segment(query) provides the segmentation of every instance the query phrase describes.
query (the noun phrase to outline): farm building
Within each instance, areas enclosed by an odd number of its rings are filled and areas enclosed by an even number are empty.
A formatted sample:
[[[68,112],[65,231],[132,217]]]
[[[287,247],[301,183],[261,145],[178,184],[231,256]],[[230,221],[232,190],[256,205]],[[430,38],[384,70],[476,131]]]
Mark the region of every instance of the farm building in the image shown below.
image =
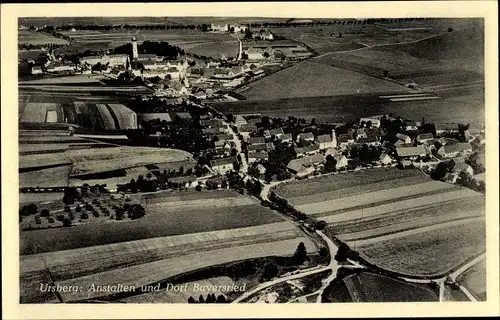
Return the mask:
[[[265,138],[263,137],[249,137],[247,143],[250,145],[258,145],[265,144]]]
[[[248,157],[248,161],[250,164],[259,161],[264,160],[268,160],[268,156],[269,156],[267,151],[256,151],[254,152],[249,152]]]
[[[155,120],[157,119],[161,121],[172,122],[172,119],[169,113],[144,113],[142,114],[138,114],[138,122],[141,123],[143,122],[141,121],[148,121]]]
[[[257,151],[269,151],[274,149],[274,145],[271,143],[266,143],[262,144],[253,144],[248,146],[247,148],[248,152]]]
[[[204,128],[201,130],[203,134],[208,135],[215,135],[224,134],[227,132],[224,128],[220,127],[215,127],[217,128]]]
[[[301,157],[307,155],[312,155],[318,153],[320,149],[319,148],[319,144],[313,144],[313,145],[302,147],[297,147],[294,149],[297,155],[297,157]]]
[[[309,132],[307,133],[302,133],[298,134],[296,141],[297,143],[301,141],[309,141],[311,142],[315,140],[313,133]]]
[[[406,144],[408,144],[412,142],[412,139],[407,135],[399,133],[396,134],[396,138],[397,138],[401,141]]]
[[[227,141],[226,141],[219,140],[215,142],[215,149],[218,150],[222,149],[229,150],[231,149],[231,144]]]
[[[359,124],[361,125],[359,126],[363,126],[363,124],[367,127],[379,128],[381,124],[381,123],[380,119],[376,118],[360,118]]]
[[[387,165],[392,163],[392,159],[388,154],[384,153],[382,153],[379,158],[378,161],[379,163],[383,165]]]
[[[367,138],[367,134],[365,129],[363,128],[359,128],[357,129],[356,130],[356,134],[355,132],[356,140],[363,138]]]
[[[449,133],[458,132],[458,124],[454,123],[448,123],[446,124],[435,124],[436,133],[439,134],[445,133]]]
[[[429,142],[434,141],[434,137],[432,133],[422,133],[417,136],[416,141],[420,143],[425,143]]]
[[[264,133],[264,137],[268,138],[277,137],[278,137],[284,134],[283,129],[281,128],[274,128],[276,129],[265,130]]]
[[[223,121],[220,119],[208,119],[204,120],[200,120],[200,125],[204,127],[220,127],[223,125]]]
[[[458,143],[442,146],[438,151],[438,155],[439,155],[443,158],[451,158],[468,154],[472,151],[472,147],[470,143],[466,142],[467,143]]]
[[[349,145],[354,143],[355,141],[355,140],[352,135],[348,134],[340,134],[338,137],[337,142],[338,140],[338,145],[343,149],[347,148]]]
[[[187,188],[192,187],[196,184],[197,178],[195,175],[190,175],[192,176],[184,176],[172,178],[169,178],[168,181],[170,183],[177,184],[179,185]]]
[[[274,36],[272,32],[268,30],[265,31],[263,30],[259,31],[256,31],[252,32],[252,38],[255,39],[266,40],[270,40],[268,41],[274,40]]]
[[[234,121],[236,126],[239,127],[243,125],[247,124],[247,122],[244,118],[244,117],[240,115],[236,115],[235,117],[235,121]]]
[[[234,170],[234,162],[237,161],[234,157],[229,157],[231,158],[226,158],[211,160],[211,166],[214,171],[223,174],[227,173],[229,171]]]
[[[424,147],[423,146],[411,147],[405,147],[397,146],[396,148],[396,152],[399,158],[402,159],[412,159],[416,158],[420,156],[425,156],[427,153]]]
[[[74,63],[70,62],[56,62],[49,64],[46,68],[48,73],[49,72],[58,72],[71,71],[75,71],[76,66]]]
[[[341,154],[337,154],[333,156],[336,161],[336,166],[335,164],[336,170],[339,170],[347,167],[348,163],[348,161],[347,157]]]
[[[409,121],[407,122],[405,122],[405,130],[408,131],[414,131],[418,130],[421,126],[421,122]]]
[[[314,171],[315,167],[324,161],[324,156],[317,154],[308,156],[301,158],[292,160],[288,163],[287,168],[293,173],[299,176],[306,175]]]
[[[244,137],[249,137],[250,133],[258,131],[257,130],[257,126],[256,128],[255,124],[245,124],[247,125],[243,125],[238,128],[238,132]]]
[[[31,70],[31,74],[35,75],[38,74],[43,74],[43,70],[42,70],[41,66],[33,66]]]
[[[192,119],[191,115],[187,112],[178,112],[173,114],[174,117],[180,120],[192,120]]]
[[[211,26],[211,30],[215,32],[228,32],[229,30],[229,24],[224,24],[220,25],[212,23]]]
[[[380,146],[381,144],[381,143],[377,137],[372,135],[369,135],[365,138],[361,138],[356,141],[356,144],[361,145],[365,144],[369,146]]]
[[[292,135],[291,133],[287,133],[289,134],[284,134],[279,136],[278,139],[279,141],[280,139],[281,143],[292,143],[293,140]]]

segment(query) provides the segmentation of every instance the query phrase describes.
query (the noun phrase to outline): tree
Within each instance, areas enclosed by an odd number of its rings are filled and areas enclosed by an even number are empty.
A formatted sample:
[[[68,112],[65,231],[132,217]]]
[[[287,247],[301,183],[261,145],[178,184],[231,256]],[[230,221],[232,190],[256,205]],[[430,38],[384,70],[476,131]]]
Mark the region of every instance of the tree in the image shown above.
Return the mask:
[[[325,258],[327,258],[329,254],[329,252],[327,248],[325,247],[321,247],[318,252],[320,257]]]
[[[198,300],[200,303],[204,303],[205,302],[205,298],[204,300],[203,295],[200,295]]]
[[[272,262],[270,262],[265,265],[262,276],[263,280],[267,281],[277,276],[278,274],[278,269],[276,264]]]
[[[267,52],[264,52],[263,55],[265,58],[269,58],[270,56],[271,55]]]
[[[334,172],[336,170],[336,166],[337,162],[335,158],[331,155],[326,156],[326,160],[323,169],[324,173]]]
[[[63,222],[62,226],[65,227],[70,227],[72,225],[72,221],[69,219],[67,218],[63,220]]]
[[[81,206],[79,205],[77,205],[75,209],[75,212],[81,212],[82,210]]]
[[[134,204],[129,207],[128,212],[130,219],[135,220],[135,219],[139,219],[145,216],[146,214],[145,210],[143,206],[139,204]]]
[[[202,189],[201,185],[197,185],[195,188],[196,191],[201,192],[202,190]]]
[[[315,227],[316,229],[321,231],[322,230],[326,228],[327,224],[325,221],[321,220],[315,223]]]
[[[49,217],[50,215],[50,213],[48,209],[42,209],[40,213],[40,216],[45,217]]]
[[[89,217],[89,216],[86,212],[82,212],[80,215],[80,218],[83,219],[88,219]]]
[[[191,295],[188,299],[188,303],[196,303],[196,301]]]
[[[31,203],[27,205],[24,205],[21,210],[21,215],[25,216],[32,215],[36,214],[38,210],[38,208],[35,204]]]
[[[307,258],[307,251],[305,246],[303,242],[300,242],[292,258],[292,259],[296,265],[300,265],[304,263]]]
[[[216,302],[219,303],[227,303],[227,301],[224,295],[220,294],[222,295],[217,296]]]

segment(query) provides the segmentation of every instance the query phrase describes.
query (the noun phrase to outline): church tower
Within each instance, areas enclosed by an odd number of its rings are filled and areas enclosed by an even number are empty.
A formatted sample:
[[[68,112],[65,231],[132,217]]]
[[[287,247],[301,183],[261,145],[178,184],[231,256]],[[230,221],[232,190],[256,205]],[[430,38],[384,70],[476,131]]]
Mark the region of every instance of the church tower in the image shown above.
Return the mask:
[[[337,141],[336,134],[334,129],[332,129],[332,139],[333,147],[336,148],[337,146]]]
[[[138,49],[137,40],[134,36],[132,39],[132,57],[134,61],[138,59]]]

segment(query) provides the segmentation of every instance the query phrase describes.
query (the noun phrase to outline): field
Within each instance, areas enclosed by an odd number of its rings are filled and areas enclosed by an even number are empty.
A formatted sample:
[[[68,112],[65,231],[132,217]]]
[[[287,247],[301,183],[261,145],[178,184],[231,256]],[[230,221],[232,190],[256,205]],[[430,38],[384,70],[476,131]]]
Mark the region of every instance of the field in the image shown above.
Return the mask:
[[[333,175],[298,181],[278,186],[276,192],[286,199],[300,211],[328,223],[327,234],[347,243],[361,253],[361,256],[383,268],[400,273],[424,276],[443,274],[458,266],[483,251],[485,246],[484,221],[484,196],[471,190],[454,185],[432,180],[418,170],[401,170],[394,168],[377,168],[350,173]],[[468,235],[463,240],[459,239],[464,233]],[[464,231],[469,226],[469,231]]]
[[[172,45],[178,46],[189,53],[219,58],[223,53],[229,57],[236,57],[238,50],[238,41],[227,34],[202,32],[194,30],[138,30],[130,29],[125,31],[116,29],[118,30],[100,31],[89,30],[67,31],[60,32],[75,41],[74,46],[86,45],[98,42],[106,46],[110,49],[130,42],[134,36],[140,44],[144,41],[165,41]]]
[[[54,37],[51,35],[39,32],[26,30],[18,30],[18,44],[34,45],[57,44],[68,44],[67,40]]]
[[[439,92],[440,99],[405,101],[394,102],[380,97],[389,93],[351,94],[343,96],[324,96],[275,99],[271,97],[266,100],[244,100],[233,102],[214,103],[214,107],[219,111],[224,113],[241,114],[248,114],[257,113],[271,117],[284,117],[293,116],[308,119],[314,118],[319,122],[327,122],[342,123],[352,119],[390,113],[397,114],[404,118],[417,120],[422,118],[431,119],[435,123],[467,123],[484,125],[485,110],[484,105],[484,90],[480,87],[466,90],[462,88],[451,88],[446,92]],[[447,98],[457,96],[470,98],[458,101]],[[298,88],[291,88],[292,92]],[[245,90],[241,94],[246,94]],[[294,92],[289,94],[296,95]]]
[[[394,83],[361,74],[311,61],[304,61],[252,83],[248,85],[249,89],[241,93],[250,101],[304,97],[333,96],[353,94],[362,94],[378,92],[408,92],[409,89]]]
[[[332,288],[330,292],[325,292],[323,299],[335,302],[402,302],[439,301],[438,297],[433,290],[421,285],[407,283],[394,279],[376,274],[367,272],[359,272],[361,273],[350,275],[344,278]]]
[[[67,165],[62,166],[58,166],[53,168],[42,169],[34,171],[24,172],[19,173],[19,188],[25,188],[44,187],[48,188],[53,187],[67,187],[69,184],[68,180],[71,169],[71,166]]]
[[[475,257],[485,250],[486,243],[484,218],[478,219],[458,221],[462,223],[452,223],[442,224],[438,230],[431,230],[396,238],[356,247],[358,251],[370,261],[385,269],[405,274],[412,274],[424,276],[439,276],[449,272],[466,261]]]
[[[85,289],[81,294],[63,294],[64,302],[110,294],[97,292],[88,294],[86,287],[92,283],[99,285],[118,283],[137,286],[154,283],[176,275],[203,268],[228,262],[273,255],[291,255],[300,241],[305,242],[308,252],[316,252],[315,245],[301,234],[296,227],[265,207],[260,206],[256,200],[228,191],[179,192],[171,193],[162,192],[145,195],[138,195],[138,200],[145,204],[147,214],[144,218],[132,221],[122,221],[115,223],[104,223],[84,224],[67,228],[25,231],[21,232],[21,274],[26,278],[42,275],[47,267],[55,283],[82,285]]]
[[[22,81],[19,82],[20,85],[28,84],[51,85],[58,84],[62,85],[85,84],[103,84],[100,82],[104,77],[100,75],[73,75],[71,76],[59,76],[45,77],[38,79]]]
[[[481,301],[486,301],[486,260],[482,260],[482,261],[476,264],[461,275],[458,280],[459,283],[464,286],[468,289]]]
[[[21,118],[21,122],[49,122],[47,118],[50,111],[56,111],[57,115],[57,120],[62,121],[64,120],[64,114],[61,106],[55,103],[28,103],[24,106],[24,110]]]

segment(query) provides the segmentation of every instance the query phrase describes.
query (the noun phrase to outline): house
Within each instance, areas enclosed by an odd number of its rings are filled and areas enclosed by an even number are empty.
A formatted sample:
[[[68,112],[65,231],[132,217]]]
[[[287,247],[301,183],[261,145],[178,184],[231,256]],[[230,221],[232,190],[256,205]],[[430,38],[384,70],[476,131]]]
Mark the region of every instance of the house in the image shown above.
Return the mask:
[[[240,115],[236,115],[234,121],[236,126],[239,127],[243,125],[247,124],[247,122],[244,117]]]
[[[56,62],[49,64],[47,67],[47,71],[50,72],[58,72],[71,71],[75,71],[76,66],[74,63],[70,62]]]
[[[406,147],[404,146],[397,146],[396,148],[396,152],[399,158],[402,159],[414,159],[420,156],[425,156],[427,153],[424,147],[420,145],[415,147],[411,146]]]
[[[258,170],[260,174],[265,174],[266,170],[266,169],[262,164],[258,164],[257,167]]]
[[[233,140],[233,136],[230,134],[218,134],[220,135],[216,135],[218,142],[219,141],[231,141]]]
[[[405,130],[408,131],[416,131],[420,128],[422,124],[421,122],[409,121],[407,122],[405,122]]]
[[[223,125],[223,121],[220,119],[208,119],[204,120],[200,120],[200,125],[204,127],[220,127]]]
[[[248,161],[250,164],[259,161],[264,160],[268,160],[268,152],[266,151],[257,151],[253,152],[249,152],[248,157]]]
[[[396,138],[397,138],[401,141],[406,144],[408,144],[412,143],[412,139],[407,135],[399,133],[396,134]]]
[[[258,145],[265,144],[265,138],[263,137],[249,137],[247,141],[248,144],[251,145]]]
[[[361,138],[356,141],[356,144],[361,145],[365,144],[369,146],[380,146],[381,144],[381,142],[376,138],[378,137],[371,135],[369,135],[365,138]]]
[[[383,165],[387,165],[391,164],[393,159],[387,154],[386,153],[382,153],[379,158],[378,161],[379,163]]]
[[[230,150],[231,148],[231,144],[227,141],[219,140],[215,142],[215,149],[217,150],[221,149]]]
[[[217,32],[228,32],[229,30],[229,24],[215,25],[217,24],[212,23],[211,26],[211,30]]]
[[[348,163],[348,161],[347,157],[341,154],[338,154],[333,156],[336,161],[336,170],[339,170],[347,167]]]
[[[259,144],[249,145],[248,144],[247,149],[249,153],[255,151],[265,151],[274,150],[274,145],[271,143],[265,143],[263,144]]]
[[[372,118],[368,117],[369,118],[360,118],[359,125],[363,127],[365,126],[368,128],[379,128],[381,124],[381,123],[380,119],[371,117]]]
[[[234,162],[237,161],[234,157],[229,157],[231,158],[224,158],[211,160],[210,163],[213,170],[218,173],[223,174],[227,173],[229,171],[234,170]]]
[[[340,134],[337,139],[338,143],[339,146],[343,149],[347,148],[349,145],[354,143],[355,141],[352,135],[348,134]]]
[[[256,31],[252,32],[252,37],[253,39],[270,40],[268,41],[274,40],[274,35],[268,30],[266,31],[262,30],[260,31]]]
[[[313,144],[313,145],[302,147],[297,147],[294,149],[297,155],[297,157],[301,157],[307,155],[312,155],[318,153],[320,149],[319,148],[319,144]]]
[[[324,160],[324,157],[319,154],[309,156],[292,160],[288,163],[287,168],[293,173],[299,176],[306,175],[314,171],[314,167],[325,161]]]
[[[247,125],[243,125],[238,128],[238,132],[244,137],[249,137],[250,133],[255,132],[257,131],[257,127],[253,124],[245,124]]]
[[[452,158],[454,157],[466,155],[471,153],[472,152],[472,148],[471,143],[468,142],[464,143],[457,143],[449,145],[442,146],[438,151],[437,153],[443,158]]]
[[[333,137],[330,135],[329,134],[321,135],[317,137],[317,141],[319,144],[319,149],[322,150],[330,148],[335,148],[336,146],[336,139],[335,134],[333,131],[334,135]]]
[[[256,125],[260,123],[261,121],[261,119],[259,118],[248,118],[250,119],[246,119],[247,123],[249,124]]]
[[[358,128],[356,131],[355,136],[356,134],[356,140],[363,138],[367,138],[367,134],[365,129],[363,128]]]
[[[432,133],[422,133],[417,136],[416,141],[419,143],[425,143],[434,141],[434,137]]]
[[[292,143],[293,140],[292,135],[291,133],[287,133],[289,134],[284,134],[279,136],[278,139],[279,141],[280,139],[281,143]]]
[[[453,171],[459,173],[464,172],[470,175],[473,175],[474,173],[474,172],[473,168],[462,160],[455,162],[455,167],[454,165]]]
[[[223,127],[217,127],[215,128],[204,128],[201,130],[203,134],[207,135],[207,136],[223,134],[226,132]]]
[[[307,133],[302,133],[298,134],[296,141],[297,143],[301,141],[311,141],[311,142],[315,140],[313,133],[309,132]]]
[[[265,130],[264,133],[264,137],[268,139],[274,137],[278,138],[280,136],[284,134],[283,129],[281,128],[274,128],[276,129]]]

